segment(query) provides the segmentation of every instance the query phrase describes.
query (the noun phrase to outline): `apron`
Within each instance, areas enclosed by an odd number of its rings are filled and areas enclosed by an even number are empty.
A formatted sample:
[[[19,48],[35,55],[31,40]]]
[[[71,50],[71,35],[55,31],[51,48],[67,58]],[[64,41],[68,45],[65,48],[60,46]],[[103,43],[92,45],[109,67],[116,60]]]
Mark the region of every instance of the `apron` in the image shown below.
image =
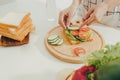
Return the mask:
[[[116,7],[113,9],[109,11],[107,11],[106,15],[104,17],[101,21],[100,23],[110,26],[116,28],[120,30],[120,6],[119,6],[117,7]],[[97,5],[97,4],[102,2],[105,0],[84,0],[82,1],[82,5],[80,5],[78,9],[78,13],[76,13],[82,16],[84,16],[91,7]]]

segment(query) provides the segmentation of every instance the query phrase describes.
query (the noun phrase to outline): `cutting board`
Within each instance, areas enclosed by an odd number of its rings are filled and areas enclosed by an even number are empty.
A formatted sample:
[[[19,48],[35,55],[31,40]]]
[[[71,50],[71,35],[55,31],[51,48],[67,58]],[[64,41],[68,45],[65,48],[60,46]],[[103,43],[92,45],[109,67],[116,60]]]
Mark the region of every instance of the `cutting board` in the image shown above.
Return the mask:
[[[65,37],[63,28],[58,26],[59,27],[56,27],[50,30],[47,34],[45,38],[45,45],[50,54],[51,54],[55,57],[62,61],[72,63],[82,63],[82,61],[80,57],[81,56],[75,56],[73,52],[74,50],[74,48],[79,47],[81,47],[85,49],[86,50],[86,54],[89,53],[91,53],[97,50],[99,50],[103,48],[104,46],[104,41],[102,37],[98,32],[93,29],[91,29],[92,31],[92,39],[94,40],[87,42],[83,42],[79,44],[75,45],[71,45],[67,40]],[[52,34],[56,34],[60,36],[60,39],[61,37],[64,41],[64,43],[62,45],[58,46],[54,46],[48,43],[47,39],[50,35],[54,35]]]

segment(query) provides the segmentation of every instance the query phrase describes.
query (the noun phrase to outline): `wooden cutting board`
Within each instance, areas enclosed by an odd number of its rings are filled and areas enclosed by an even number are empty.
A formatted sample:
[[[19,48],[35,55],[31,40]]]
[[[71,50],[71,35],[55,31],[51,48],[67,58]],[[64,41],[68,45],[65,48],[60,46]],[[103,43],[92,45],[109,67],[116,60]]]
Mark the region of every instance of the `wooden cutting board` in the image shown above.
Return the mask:
[[[54,28],[48,32],[45,38],[45,45],[50,54],[51,54],[57,58],[63,61],[73,63],[82,63],[81,58],[78,56],[76,56],[73,54],[74,48],[79,47],[81,47],[85,49],[86,50],[86,54],[89,53],[93,52],[94,51],[102,49],[104,46],[104,41],[102,37],[98,32],[93,29],[91,29],[93,32],[92,37],[93,41],[80,43],[81,44],[73,45],[69,44],[69,43],[65,37],[64,35],[64,31],[62,27],[56,27]],[[53,35],[51,34],[56,34],[60,36],[60,38],[64,39],[64,43],[61,45],[60,46],[56,46],[50,45],[47,41],[48,36]]]

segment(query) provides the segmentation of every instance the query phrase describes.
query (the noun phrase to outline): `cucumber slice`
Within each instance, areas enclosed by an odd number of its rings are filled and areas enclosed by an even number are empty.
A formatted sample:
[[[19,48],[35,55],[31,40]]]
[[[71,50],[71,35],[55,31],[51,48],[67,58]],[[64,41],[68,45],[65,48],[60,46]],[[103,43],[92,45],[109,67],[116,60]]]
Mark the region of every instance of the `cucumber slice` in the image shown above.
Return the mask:
[[[58,46],[62,44],[63,43],[63,39],[62,39],[57,35],[52,35],[48,37],[48,42],[49,44]]]
[[[62,39],[58,39],[56,42],[50,43],[53,45],[57,45],[61,40]]]
[[[86,42],[87,40],[81,38],[77,36],[76,35],[76,39],[82,42]]]
[[[63,40],[62,38],[59,43],[56,44],[59,45],[63,44],[64,41]]]
[[[58,37],[60,36],[54,34],[52,36],[51,34],[48,38],[48,41],[51,41],[57,38]]]
[[[71,26],[67,28],[70,30],[79,30],[79,27],[77,26]]]
[[[49,43],[53,43],[57,41],[57,40],[61,38],[58,37],[52,40],[48,40]]]

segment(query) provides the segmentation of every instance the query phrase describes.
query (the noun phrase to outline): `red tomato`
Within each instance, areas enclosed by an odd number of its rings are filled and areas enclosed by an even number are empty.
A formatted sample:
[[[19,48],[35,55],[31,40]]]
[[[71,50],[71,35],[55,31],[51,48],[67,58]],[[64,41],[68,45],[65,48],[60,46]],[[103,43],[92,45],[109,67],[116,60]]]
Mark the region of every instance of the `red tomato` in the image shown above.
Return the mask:
[[[86,39],[89,39],[90,35],[89,32],[80,32],[79,35],[80,38],[84,39],[88,40]]]
[[[86,27],[87,28],[82,28],[81,27],[80,32],[85,32],[90,31],[90,28]]]
[[[79,36],[79,31],[75,30],[70,31],[70,35],[71,34],[74,36]]]
[[[90,32],[90,28],[86,27],[87,28],[81,28],[79,32],[79,37],[84,39],[88,39],[90,35],[89,30]]]
[[[85,54],[86,53],[85,49],[81,48],[82,47],[78,47],[74,49],[74,54],[77,56],[79,56],[79,54]]]
[[[84,32],[79,32],[79,36],[80,38],[84,38],[84,34],[83,36]]]

